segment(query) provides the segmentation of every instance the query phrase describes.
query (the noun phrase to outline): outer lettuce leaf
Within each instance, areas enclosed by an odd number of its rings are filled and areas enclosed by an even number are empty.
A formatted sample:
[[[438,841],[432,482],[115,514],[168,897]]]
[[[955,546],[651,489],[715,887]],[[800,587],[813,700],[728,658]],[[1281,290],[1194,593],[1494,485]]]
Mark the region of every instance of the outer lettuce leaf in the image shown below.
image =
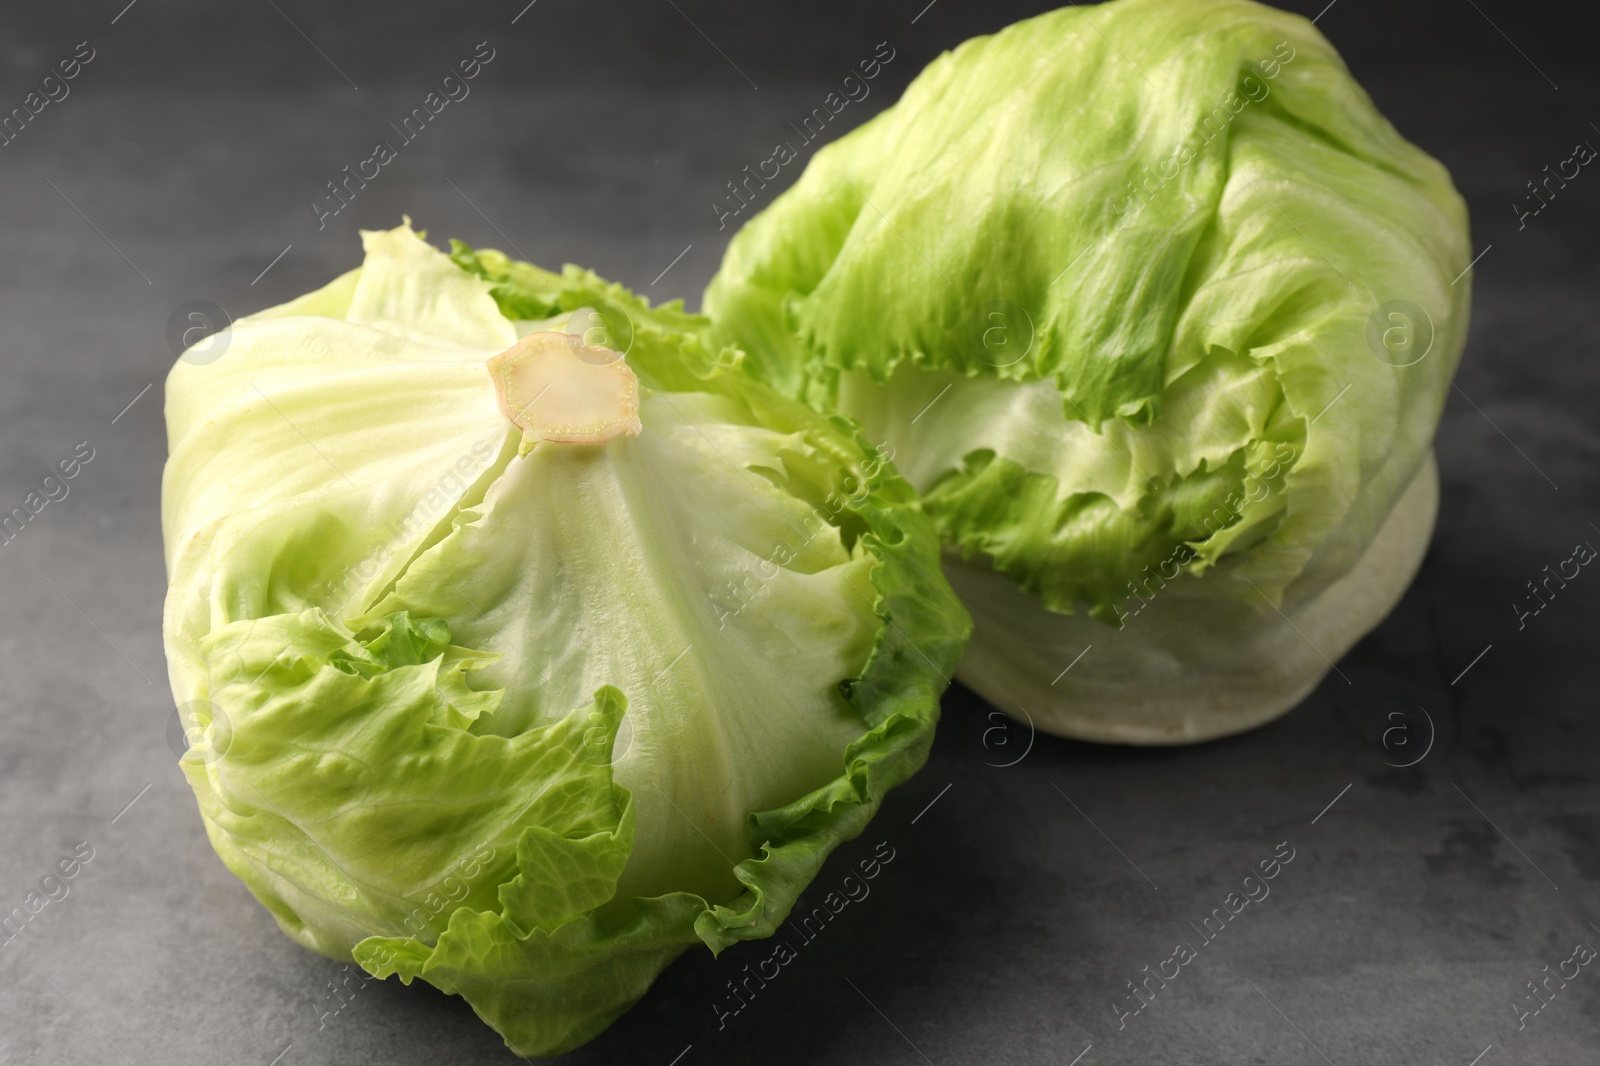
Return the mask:
[[[224,358],[202,365],[179,359],[167,378],[166,403],[170,457],[163,476],[163,520],[170,587],[164,621],[171,683],[180,705],[206,696],[200,641],[230,621],[321,607],[360,610],[369,596],[389,583],[413,551],[460,502],[478,492],[515,436],[499,411],[481,362],[499,349],[468,347],[444,300],[424,300],[395,314],[408,317],[403,336],[344,320],[351,306],[382,302],[368,291],[383,284],[382,273],[356,270],[297,300],[234,322]],[[433,260],[421,257],[412,292],[428,285],[460,295],[461,273],[435,251]],[[465,279],[477,289],[476,323],[497,310],[485,283]],[[371,262],[393,253],[394,244],[377,237]]]
[[[819,152],[796,184],[736,235],[704,301],[718,341],[746,349],[750,366],[781,390],[857,418],[872,438],[889,440],[952,551],[975,580],[996,572],[1032,598],[981,598],[979,655],[1057,627],[1049,618],[1082,613],[1122,626],[1152,595],[1190,603],[1189,625],[1216,625],[1212,611],[1260,616],[1232,632],[1256,654],[1222,665],[1143,626],[1138,633],[1075,627],[1037,675],[981,684],[990,698],[1039,710],[1060,730],[1101,739],[1179,740],[1209,735],[1202,724],[1119,731],[1100,722],[1120,700],[1135,715],[1143,686],[1129,659],[1189,670],[1195,688],[1237,689],[1257,721],[1284,709],[1394,603],[1387,586],[1343,608],[1358,617],[1288,681],[1277,677],[1265,631],[1303,615],[1360,567],[1408,487],[1417,485],[1467,330],[1469,248],[1465,208],[1442,166],[1398,136],[1309,21],[1243,0],[1119,0],[1062,9],[965,43],[928,66],[894,107]],[[1374,348],[1393,300],[1421,308],[1415,335],[1432,343],[1416,363]],[[1130,651],[1089,661],[1055,687],[1051,680],[1087,643]],[[962,676],[1012,678],[1018,663],[973,659]],[[1096,704],[1096,725],[1075,728],[1073,701]],[[1426,539],[1432,519],[1402,522],[1407,536]],[[1422,543],[1392,554],[1420,560]]]
[[[460,994],[523,1055],[557,1053],[593,1037],[640,995],[671,957],[698,940],[712,949],[772,932],[833,848],[860,831],[890,788],[920,767],[970,623],[939,572],[937,536],[913,492],[842,419],[829,420],[749,379],[735,351],[711,353],[698,338],[706,322],[675,307],[653,308],[624,289],[570,266],[561,276],[458,245],[453,263],[406,228],[368,235],[364,267],[293,303],[237,322],[224,360],[175,368],[167,386],[171,458],[163,493],[170,576],[166,632],[174,694],[206,738],[182,760],[217,851],[298,942],[322,953]],[[499,412],[484,361],[529,330],[570,327],[611,331],[644,385],[643,434],[598,445],[525,445]]]
[[[1264,597],[1229,599],[1214,595],[1206,580],[1148,581],[1126,601],[1121,629],[1088,616],[1051,612],[1003,575],[976,562],[947,565],[952,584],[979,623],[959,676],[980,693],[1006,693],[1000,705],[1044,728],[1085,739],[1140,744],[1183,744],[1251,729],[1301,702],[1329,670],[1328,658],[1342,654],[1399,600],[1426,551],[1438,505],[1438,474],[1430,457],[1353,568],[1313,598],[1285,603],[1281,614],[1266,607]]]

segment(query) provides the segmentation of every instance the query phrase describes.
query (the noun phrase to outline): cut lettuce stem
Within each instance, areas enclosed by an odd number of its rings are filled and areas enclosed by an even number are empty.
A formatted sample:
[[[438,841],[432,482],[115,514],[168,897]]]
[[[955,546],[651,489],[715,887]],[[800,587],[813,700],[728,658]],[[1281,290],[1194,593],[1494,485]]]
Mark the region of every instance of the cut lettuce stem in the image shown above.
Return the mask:
[[[523,430],[524,442],[529,445],[545,440],[555,443],[601,444],[622,435],[636,436],[640,433],[638,381],[619,353],[606,348],[586,345],[580,335],[538,331],[524,337],[506,351],[488,360],[486,365],[493,380],[500,409],[511,422]]]

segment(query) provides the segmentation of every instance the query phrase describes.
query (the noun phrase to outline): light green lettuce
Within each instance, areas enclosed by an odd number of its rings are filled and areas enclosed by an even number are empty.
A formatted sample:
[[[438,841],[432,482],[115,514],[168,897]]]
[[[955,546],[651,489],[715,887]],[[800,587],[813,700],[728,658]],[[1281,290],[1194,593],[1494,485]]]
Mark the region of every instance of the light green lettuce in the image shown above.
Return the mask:
[[[195,740],[182,762],[216,851],[298,943],[332,957],[458,993],[522,1055],[553,1054],[589,1040],[638,998],[669,960],[695,942],[715,950],[772,932],[835,846],[861,832],[888,790],[919,768],[970,624],[940,572],[936,534],[909,486],[841,419],[820,416],[747,376],[736,353],[703,346],[704,319],[646,302],[576,267],[558,275],[459,245],[452,260],[405,227],[365,235],[365,263],[321,290],[234,323],[222,358],[202,365],[180,359],[166,383],[170,447],[162,502],[170,584],[164,624],[172,687]],[[619,353],[638,381],[640,432],[591,445],[526,440],[501,409],[486,362],[531,332],[570,330]]]
[[[893,107],[817,154],[798,182],[737,233],[704,299],[717,338],[747,350],[751,367],[783,391],[858,419],[870,437],[891,442],[900,468],[922,493],[949,549],[948,573],[978,623],[961,677],[999,705],[1069,736],[1139,743],[1178,743],[1245,729],[1292,707],[1397,600],[1426,551],[1438,498],[1430,445],[1467,330],[1470,251],[1465,207],[1442,166],[1402,138],[1374,107],[1328,43],[1307,20],[1243,0],[1122,0],[1062,9],[967,42],[929,64]]]

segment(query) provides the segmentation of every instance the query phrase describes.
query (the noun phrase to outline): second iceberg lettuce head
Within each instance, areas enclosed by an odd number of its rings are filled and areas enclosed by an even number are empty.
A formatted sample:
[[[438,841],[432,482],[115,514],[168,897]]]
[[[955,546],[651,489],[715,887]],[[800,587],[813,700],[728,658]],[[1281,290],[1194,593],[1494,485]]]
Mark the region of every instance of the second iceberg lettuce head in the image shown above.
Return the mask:
[[[818,153],[796,184],[737,233],[704,301],[722,339],[748,349],[752,366],[781,389],[857,418],[923,494],[947,546],[947,572],[978,624],[960,677],[1001,707],[1071,737],[1147,744],[1182,743],[1246,729],[1291,708],[1396,603],[1426,550],[1438,501],[1431,442],[1467,330],[1469,248],[1465,207],[1441,165],[1396,133],[1308,20],[1243,0],[1122,0],[1063,9],[968,42],[931,63],[892,108]]]

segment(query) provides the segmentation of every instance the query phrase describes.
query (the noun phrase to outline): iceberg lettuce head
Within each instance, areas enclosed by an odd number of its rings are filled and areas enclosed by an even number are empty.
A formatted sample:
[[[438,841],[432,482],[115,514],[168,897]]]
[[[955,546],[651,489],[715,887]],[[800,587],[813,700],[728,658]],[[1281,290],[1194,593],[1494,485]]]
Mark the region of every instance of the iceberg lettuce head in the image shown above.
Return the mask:
[[[950,578],[977,622],[960,677],[997,704],[1067,736],[1131,743],[1181,743],[1244,730],[1293,707],[1397,601],[1424,556],[1438,503],[1431,441],[1466,336],[1470,255],[1465,207],[1443,167],[1394,131],[1310,22],[1245,0],[1122,0],[1058,10],[964,44],[928,65],[893,107],[817,153],[797,182],[736,234],[704,300],[718,338],[747,350],[752,367],[781,390],[858,419],[870,439],[887,441],[942,532]]]
[[[560,275],[461,245],[448,257],[406,227],[365,234],[365,263],[321,290],[234,323],[225,341],[177,362],[166,384],[170,453],[162,501],[170,587],[164,619],[171,681],[190,742],[181,762],[215,849],[296,942],[328,956],[458,993],[522,1055],[557,1053],[590,1039],[633,1002],[678,952],[770,935],[835,845],[861,832],[887,792],[925,760],[941,694],[970,628],[940,570],[937,535],[909,485],[841,419],[821,416],[746,375],[736,353],[703,346],[704,319],[648,303],[573,266]]]

